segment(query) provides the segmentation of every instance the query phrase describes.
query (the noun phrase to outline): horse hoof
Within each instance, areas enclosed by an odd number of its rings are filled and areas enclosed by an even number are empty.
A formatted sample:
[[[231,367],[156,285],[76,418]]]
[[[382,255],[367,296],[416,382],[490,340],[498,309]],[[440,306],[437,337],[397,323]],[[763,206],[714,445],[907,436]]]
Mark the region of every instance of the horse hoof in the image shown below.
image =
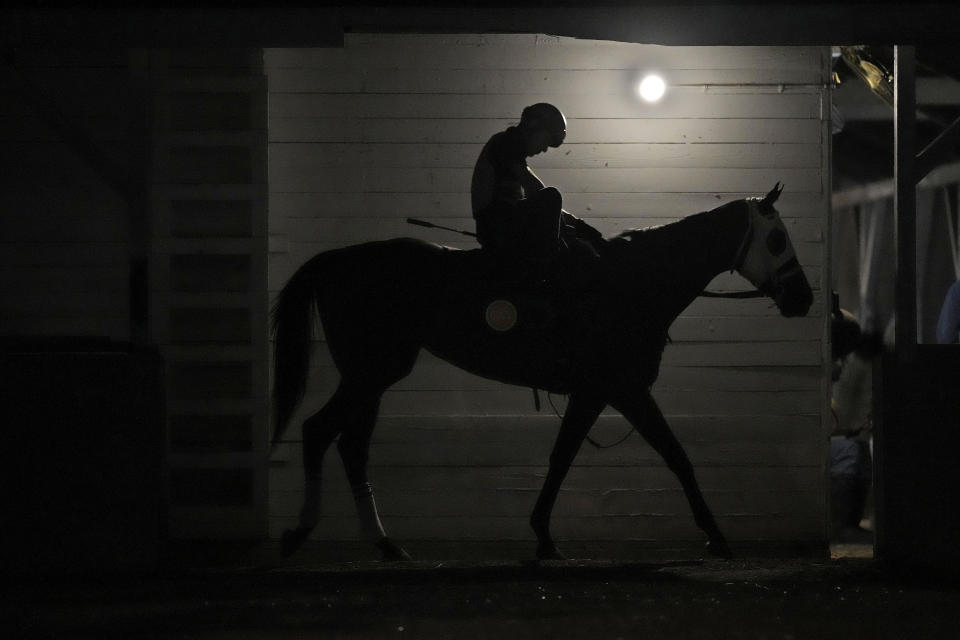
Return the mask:
[[[387,562],[402,561],[411,561],[412,557],[401,547],[385,536],[377,543],[377,547],[382,551],[381,561]]]
[[[538,547],[537,554],[537,560],[566,560],[568,559],[564,554],[559,551],[555,545]]]
[[[706,544],[706,550],[712,555],[724,559],[733,559],[733,554],[726,541],[722,539],[708,541]]]
[[[299,549],[310,533],[310,529],[298,527],[294,530],[286,529],[282,535],[281,544],[281,555],[284,557],[289,557]]]

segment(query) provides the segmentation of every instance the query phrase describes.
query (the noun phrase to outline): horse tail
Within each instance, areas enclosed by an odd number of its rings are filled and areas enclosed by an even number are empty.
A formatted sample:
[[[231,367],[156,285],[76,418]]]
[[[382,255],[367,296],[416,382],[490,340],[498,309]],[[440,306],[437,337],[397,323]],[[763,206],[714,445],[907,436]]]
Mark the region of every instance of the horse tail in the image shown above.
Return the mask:
[[[309,370],[310,352],[315,316],[319,311],[319,297],[321,290],[320,273],[324,254],[320,254],[301,266],[288,281],[277,296],[271,312],[271,326],[274,339],[273,401],[274,405],[274,431],[271,445],[276,448],[295,409],[304,396]]]

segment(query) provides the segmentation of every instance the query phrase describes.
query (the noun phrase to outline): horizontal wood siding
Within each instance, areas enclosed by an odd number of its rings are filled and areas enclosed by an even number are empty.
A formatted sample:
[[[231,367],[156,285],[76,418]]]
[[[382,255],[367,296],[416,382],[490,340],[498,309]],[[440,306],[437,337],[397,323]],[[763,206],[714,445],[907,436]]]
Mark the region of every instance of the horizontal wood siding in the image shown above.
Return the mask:
[[[625,229],[666,223],[735,198],[764,193],[778,180],[787,186],[778,206],[816,292],[809,318],[784,320],[768,301],[697,300],[674,324],[655,395],[689,454],[706,495],[724,529],[734,540],[823,541],[825,534],[824,297],[829,141],[824,105],[830,51],[818,48],[709,47],[674,48],[527,35],[348,35],[342,49],[277,49],[264,52],[269,86],[269,290],[273,296],[297,267],[317,252],[354,243],[407,235],[462,247],[477,246],[457,235],[410,227],[403,219],[411,215],[456,228],[473,229],[469,193],[472,165],[488,136],[516,122],[524,105],[547,100],[561,107],[570,121],[565,145],[529,161],[541,179],[563,191],[565,208],[611,235]],[[565,399],[554,397],[536,414],[529,390],[480,379],[423,352],[413,373],[386,393],[371,453],[371,473],[388,531],[401,538],[533,539],[526,521],[546,472],[550,452]],[[585,539],[700,540],[681,489],[656,453],[634,434],[618,447],[601,451],[585,444],[559,498],[554,529],[559,537]],[[295,523],[303,494],[299,422],[322,405],[339,380],[320,331],[316,342],[307,396],[271,463],[270,533],[274,536]],[[313,536],[331,540],[356,538],[358,527],[339,459],[330,452],[324,471],[324,514]],[[631,93],[636,79],[646,69],[662,72],[670,87],[662,103],[646,106]],[[617,441],[630,428],[617,413],[607,410],[592,433],[602,443]],[[738,275],[722,274],[711,285],[718,290],[746,287]]]
[[[51,125],[20,84],[11,66],[4,64],[0,68],[0,277],[0,333],[7,335],[48,335],[103,336],[118,340],[129,340],[129,228],[126,203]],[[43,101],[54,106],[111,161],[122,167],[131,165],[130,146],[123,141],[132,122],[126,110],[130,101],[127,51],[121,50],[78,51],[17,49],[16,65],[43,97]]]

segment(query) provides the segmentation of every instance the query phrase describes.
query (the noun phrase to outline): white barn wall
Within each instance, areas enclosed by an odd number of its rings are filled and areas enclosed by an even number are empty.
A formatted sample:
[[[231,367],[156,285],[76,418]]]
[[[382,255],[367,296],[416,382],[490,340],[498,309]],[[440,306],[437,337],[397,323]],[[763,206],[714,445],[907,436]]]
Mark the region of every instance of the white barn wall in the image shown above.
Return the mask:
[[[820,48],[718,47],[664,47],[527,35],[400,35],[348,34],[343,49],[266,49],[265,65],[269,83],[270,291],[273,296],[298,266],[320,250],[409,234],[459,247],[477,246],[459,236],[408,226],[403,219],[412,215],[459,228],[472,228],[469,188],[473,163],[487,137],[517,121],[524,105],[545,100],[561,106],[569,120],[567,143],[529,162],[541,178],[564,193],[565,208],[611,235],[624,229],[665,223],[739,197],[761,194],[781,180],[787,187],[778,204],[815,291],[816,303],[807,319],[782,320],[767,301],[697,300],[674,324],[655,394],[695,466],[700,483],[723,528],[733,540],[823,541],[826,531],[824,334],[825,233],[829,195],[828,50]],[[386,393],[371,452],[371,475],[388,532],[400,539],[533,539],[527,524],[559,422],[548,405],[537,415],[529,390],[480,379],[423,353],[413,374]],[[558,500],[553,531],[559,539],[701,540],[677,482],[655,453],[634,435],[618,448],[598,451],[585,444]],[[338,377],[321,340],[316,344],[307,397],[272,462],[269,529],[273,537],[295,523],[302,495],[299,422],[328,398]],[[319,539],[355,539],[358,527],[340,463],[332,449],[324,470],[324,515],[313,536]],[[630,92],[638,71],[662,71],[671,87],[662,103],[646,106]],[[607,412],[592,433],[602,443],[618,439],[628,427],[616,413]],[[747,284],[736,275],[722,274],[713,288],[739,288]]]

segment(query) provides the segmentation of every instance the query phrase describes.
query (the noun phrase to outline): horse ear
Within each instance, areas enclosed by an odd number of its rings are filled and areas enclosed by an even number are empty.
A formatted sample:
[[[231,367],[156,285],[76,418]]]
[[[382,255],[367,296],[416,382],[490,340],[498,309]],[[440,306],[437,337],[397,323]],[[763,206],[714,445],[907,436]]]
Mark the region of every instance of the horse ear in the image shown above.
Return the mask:
[[[776,201],[779,197],[783,190],[783,187],[779,181],[778,181],[768,194],[762,200],[763,204],[772,206]]]

